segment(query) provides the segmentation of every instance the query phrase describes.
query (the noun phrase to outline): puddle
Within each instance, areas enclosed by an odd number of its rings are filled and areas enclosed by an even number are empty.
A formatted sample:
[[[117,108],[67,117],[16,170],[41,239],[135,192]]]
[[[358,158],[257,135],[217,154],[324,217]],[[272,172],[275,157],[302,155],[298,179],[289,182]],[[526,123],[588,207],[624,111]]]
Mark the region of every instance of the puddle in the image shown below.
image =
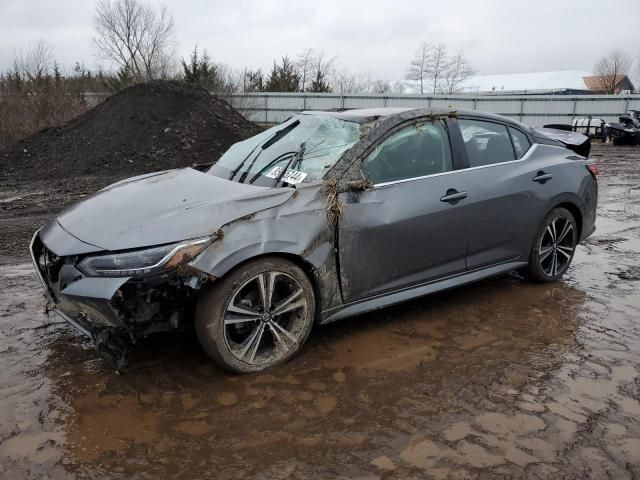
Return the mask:
[[[215,367],[204,355],[192,335],[158,336],[143,343],[134,355],[129,373],[115,376],[71,328],[43,316],[40,288],[28,262],[0,264],[0,478],[150,478],[184,477],[255,478],[640,478],[640,293],[638,273],[640,253],[640,191],[620,186],[640,183],[640,151],[620,159],[601,146],[602,151],[601,201],[597,235],[581,246],[565,281],[537,286],[510,274],[315,329],[303,353],[287,364],[262,374],[235,377]]]

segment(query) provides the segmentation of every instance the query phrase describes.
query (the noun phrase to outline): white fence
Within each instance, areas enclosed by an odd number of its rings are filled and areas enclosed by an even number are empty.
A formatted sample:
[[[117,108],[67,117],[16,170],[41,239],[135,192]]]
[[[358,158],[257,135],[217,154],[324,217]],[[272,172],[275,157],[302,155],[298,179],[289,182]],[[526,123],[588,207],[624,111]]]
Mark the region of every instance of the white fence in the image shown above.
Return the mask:
[[[615,121],[619,115],[630,109],[640,110],[640,95],[487,95],[377,95],[289,93],[239,93],[225,96],[248,119],[261,124],[273,124],[280,123],[294,113],[304,110],[320,110],[350,108],[391,107],[450,107],[456,109],[478,110],[500,114],[510,117],[532,126],[539,126],[552,123],[571,123],[571,119],[590,116],[608,121]],[[106,97],[102,94],[87,94],[87,102],[94,106]]]

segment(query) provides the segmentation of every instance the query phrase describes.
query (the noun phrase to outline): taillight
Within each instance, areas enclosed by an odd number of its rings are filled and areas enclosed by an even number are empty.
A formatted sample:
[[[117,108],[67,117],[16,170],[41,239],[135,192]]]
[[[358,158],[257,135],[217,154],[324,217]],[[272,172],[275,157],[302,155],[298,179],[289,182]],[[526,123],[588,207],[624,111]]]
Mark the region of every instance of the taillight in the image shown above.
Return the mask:
[[[598,164],[592,163],[586,165],[587,170],[589,171],[594,178],[598,176],[599,172],[597,165]]]

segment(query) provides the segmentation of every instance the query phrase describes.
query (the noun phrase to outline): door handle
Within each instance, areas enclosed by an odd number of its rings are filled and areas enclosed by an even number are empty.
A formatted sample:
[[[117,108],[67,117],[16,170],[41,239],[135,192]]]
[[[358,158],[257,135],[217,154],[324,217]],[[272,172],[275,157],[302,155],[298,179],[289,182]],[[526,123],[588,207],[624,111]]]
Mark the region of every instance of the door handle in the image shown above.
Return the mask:
[[[439,201],[455,204],[459,201],[463,199],[467,198],[467,192],[463,191],[459,192],[454,189],[447,189],[445,196],[441,197]]]
[[[539,171],[535,177],[534,176],[533,181],[543,184],[547,181],[551,179],[552,179],[553,175],[549,173],[547,173],[543,171]]]

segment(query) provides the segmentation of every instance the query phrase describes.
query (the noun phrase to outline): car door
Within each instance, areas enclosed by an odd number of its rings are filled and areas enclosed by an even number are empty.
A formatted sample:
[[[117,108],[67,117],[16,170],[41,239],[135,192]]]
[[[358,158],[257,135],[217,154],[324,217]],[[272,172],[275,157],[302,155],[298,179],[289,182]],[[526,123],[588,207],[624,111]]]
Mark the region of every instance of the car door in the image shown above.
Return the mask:
[[[382,138],[362,162],[363,175],[374,184],[370,190],[341,194],[341,202],[344,208],[339,221],[338,246],[343,295],[346,303],[464,271],[467,240],[466,220],[459,212],[459,203],[464,195],[456,191],[458,187],[446,122],[438,121],[415,121],[398,129]]]
[[[461,150],[466,152],[468,167],[457,173],[459,187],[468,193],[463,206],[469,232],[469,240],[467,256],[467,269],[472,270],[507,261],[526,260],[536,229],[540,211],[545,208],[546,198],[543,193],[545,180],[535,181],[539,173],[544,174],[544,165],[531,158],[532,144],[524,131],[510,125],[478,118],[460,118],[457,122],[464,146]]]

